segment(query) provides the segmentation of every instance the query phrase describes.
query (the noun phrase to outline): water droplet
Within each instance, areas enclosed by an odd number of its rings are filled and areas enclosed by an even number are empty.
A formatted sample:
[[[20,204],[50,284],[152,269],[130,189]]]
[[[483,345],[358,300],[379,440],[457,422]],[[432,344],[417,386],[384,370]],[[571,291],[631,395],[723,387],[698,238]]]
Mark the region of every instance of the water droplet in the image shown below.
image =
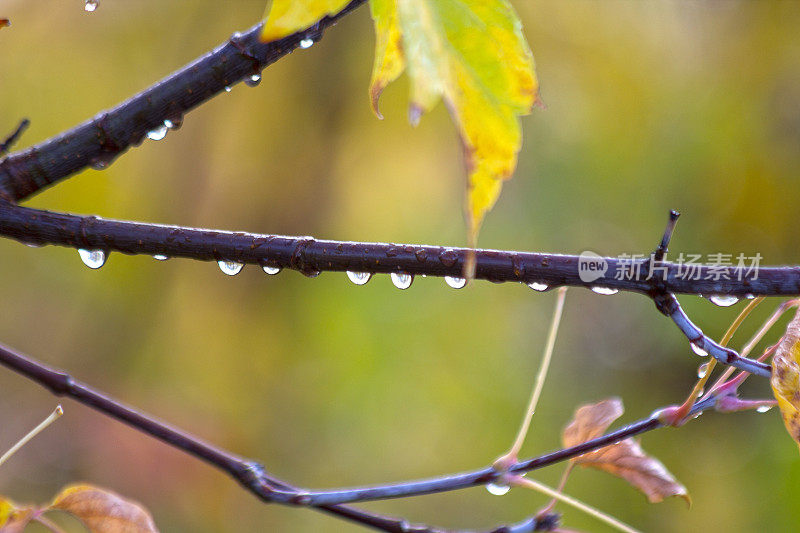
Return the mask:
[[[440,262],[446,267],[452,267],[456,262],[458,257],[455,251],[447,249],[441,252],[439,256]]]
[[[615,294],[619,292],[619,290],[614,288],[599,286],[590,287],[592,291],[598,294],[605,295],[611,295]]]
[[[79,249],[78,251],[81,259],[86,266],[93,269],[98,269],[102,267],[106,260],[106,254],[104,250],[98,249]]]
[[[486,486],[487,491],[492,495],[501,496],[507,494],[510,490],[510,486],[506,484],[489,483]]]
[[[735,296],[725,295],[714,295],[707,298],[711,301],[711,302],[718,306],[724,307],[728,307],[736,304],[739,300],[739,298]]]
[[[361,272],[347,271],[347,276],[354,284],[359,285],[365,285],[371,278],[372,273],[366,272]]]
[[[771,410],[773,406],[771,405],[761,405],[763,406],[759,406],[756,410],[756,412],[761,413],[765,413]]]
[[[251,87],[255,87],[256,86],[260,83],[261,79],[261,75],[259,74],[254,74],[244,80],[245,84]]]
[[[408,289],[411,285],[413,281],[413,275],[405,272],[392,272],[390,275],[391,280],[395,287],[399,289]]]
[[[262,265],[262,267],[263,271],[267,274],[271,275],[275,275],[279,273],[282,269],[281,267],[269,265],[270,264],[266,264]]]
[[[233,276],[237,274],[241,271],[243,267],[243,263],[239,263],[234,261],[223,260],[219,260],[218,263],[220,270],[224,273],[228,275]]]
[[[160,261],[165,261],[169,259],[168,255],[158,254],[153,256],[154,259]]]
[[[703,378],[707,375],[708,371],[709,363],[702,363],[698,368],[697,374],[698,378],[702,379]]]
[[[31,248],[40,248],[44,246],[44,244],[39,242],[27,241],[29,242],[24,242],[25,245]]]
[[[164,124],[168,129],[172,129],[176,130],[180,128],[182,125],[183,118],[178,115],[168,119],[164,120]]]
[[[549,288],[547,284],[546,283],[536,282],[532,282],[528,284],[529,287],[536,291],[542,292],[547,290]]]
[[[314,40],[310,38],[306,38],[306,39],[301,40],[299,44],[302,49],[307,49],[314,45]]]
[[[466,279],[464,278],[457,277],[445,276],[445,281],[450,287],[455,289],[459,289],[463,288],[466,284]]]
[[[311,268],[303,268],[303,269],[299,271],[305,276],[309,278],[314,278],[320,275],[321,271]]]
[[[694,342],[690,342],[690,346],[693,352],[699,356],[703,357],[708,356],[708,352],[705,350],[698,344]]]
[[[147,137],[152,140],[157,141],[161,140],[167,135],[168,128],[165,124],[161,126],[152,130],[147,133]]]
[[[231,92],[232,90],[231,86],[225,86],[224,89],[227,92]]]
[[[97,8],[99,4],[98,0],[86,0],[84,8],[86,12],[94,12]]]
[[[705,390],[701,388],[702,389],[699,389],[696,395],[696,398],[700,398],[705,394]]]

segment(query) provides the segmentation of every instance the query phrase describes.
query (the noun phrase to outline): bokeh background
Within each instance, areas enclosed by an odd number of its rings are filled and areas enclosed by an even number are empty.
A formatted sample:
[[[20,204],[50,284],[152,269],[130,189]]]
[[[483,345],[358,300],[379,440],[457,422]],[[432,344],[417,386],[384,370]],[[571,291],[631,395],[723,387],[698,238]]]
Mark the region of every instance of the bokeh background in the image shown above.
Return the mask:
[[[535,292],[523,285],[478,283],[456,292],[439,279],[417,279],[410,290],[398,292],[384,275],[359,288],[340,273],[309,279],[290,271],[271,278],[252,266],[233,278],[210,263],[113,255],[99,272],[84,267],[75,250],[0,241],[0,340],[127,401],[242,455],[259,458],[276,474],[299,485],[322,488],[417,478],[487,465],[509,445],[527,400],[556,294]],[[548,108],[524,119],[525,139],[518,170],[483,227],[482,247],[574,253],[645,253],[655,247],[670,207],[682,212],[672,252],[762,254],[765,264],[800,263],[796,211],[800,190],[800,3],[760,1],[514,1],[524,23]],[[456,133],[441,105],[413,130],[406,121],[407,81],[401,78],[382,97],[383,122],[371,115],[366,95],[374,40],[367,8],[360,8],[309,50],[295,52],[266,70],[257,89],[240,84],[189,114],[180,130],[130,151],[105,171],[88,170],[25,202],[31,206],[107,217],[336,239],[464,245],[463,171]],[[102,0],[96,12],[85,13],[81,2],[3,0],[0,10],[14,25],[0,31],[0,132],[10,132],[23,115],[33,120],[19,147],[46,139],[143,89],[259,19],[265,2]],[[64,417],[0,468],[0,493],[19,501],[46,501],[66,483],[82,480],[110,488],[148,506],[162,531],[358,531],[356,527],[310,511],[263,505],[224,474],[66,399]],[[792,531],[800,519],[800,459],[775,410],[767,414],[707,414],[684,428],[647,433],[642,441],[689,489],[695,504],[689,511],[680,499],[652,505],[622,481],[597,471],[575,471],[566,491],[646,531]],[[643,297],[626,293],[608,297],[573,288],[569,294],[554,361],[524,456],[559,448],[561,429],[579,404],[617,395],[626,402],[625,423],[684,397],[700,363],[676,329]],[[499,498],[479,488],[364,507],[452,528],[485,528],[530,517],[547,500],[521,488]],[[4,370],[0,374],[0,448],[7,448],[51,411],[59,400],[22,378]],[[719,337],[743,305],[722,309],[698,297],[683,297],[687,310],[709,334]],[[605,531],[605,525],[566,507],[565,525],[577,530]],[[734,340],[739,347],[778,302],[767,300]],[[748,397],[768,397],[768,384],[753,379],[743,390]],[[559,466],[533,474],[554,485],[561,472]]]

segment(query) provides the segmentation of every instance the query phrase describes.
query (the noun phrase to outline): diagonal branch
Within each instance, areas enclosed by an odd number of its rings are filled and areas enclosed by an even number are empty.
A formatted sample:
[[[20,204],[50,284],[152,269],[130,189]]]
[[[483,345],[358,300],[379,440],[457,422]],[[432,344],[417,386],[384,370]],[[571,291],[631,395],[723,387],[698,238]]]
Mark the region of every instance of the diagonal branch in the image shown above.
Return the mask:
[[[57,396],[67,396],[80,403],[118,420],[171,446],[206,462],[230,475],[249,491],[267,503],[276,502],[291,505],[308,506],[373,529],[393,533],[446,533],[441,529],[425,525],[410,524],[406,520],[386,516],[344,505],[310,502],[308,493],[270,475],[261,464],[226,451],[124,404],[109,396],[73,378],[65,372],[52,368],[0,344],[0,364],[5,366],[41,385]],[[520,533],[555,529],[560,517],[555,513],[530,518],[516,525],[498,527],[489,533]]]
[[[40,144],[10,155],[0,162],[0,196],[16,202],[23,200],[41,190],[88,167],[104,169],[131,146],[138,146],[149,132],[171,125],[175,127],[181,123],[184,114],[238,82],[259,74],[264,68],[296,49],[304,39],[319,40],[327,28],[365,2],[365,0],[352,0],[342,11],[332,16],[325,17],[312,27],[273,42],[260,43],[261,23],[244,32],[233,34],[230,39],[213,50],[145,90],[113,108],[99,113],[93,118]]]

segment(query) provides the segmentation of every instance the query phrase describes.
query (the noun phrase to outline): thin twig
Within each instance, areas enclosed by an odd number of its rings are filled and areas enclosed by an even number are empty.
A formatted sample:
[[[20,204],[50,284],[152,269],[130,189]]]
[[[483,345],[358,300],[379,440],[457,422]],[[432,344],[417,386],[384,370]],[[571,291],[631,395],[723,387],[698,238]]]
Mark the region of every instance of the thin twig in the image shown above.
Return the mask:
[[[124,404],[74,379],[62,371],[54,369],[0,344],[0,363],[41,385],[57,396],[67,396],[102,413],[118,420],[175,448],[190,454],[227,473],[242,484],[245,488],[266,502],[273,502],[299,506],[309,506],[324,512],[379,530],[394,533],[443,533],[444,530],[430,526],[409,524],[406,520],[386,516],[343,505],[312,502],[310,497],[313,493],[300,489],[272,476],[258,463],[226,451]],[[546,530],[554,528],[553,516],[528,519],[518,525],[497,527],[493,532],[520,532]]]
[[[104,169],[129,148],[140,144],[148,132],[164,127],[165,121],[178,126],[186,113],[237,83],[260,73],[262,69],[295,50],[304,39],[319,40],[327,29],[367,0],[352,0],[341,12],[324,18],[310,28],[295,33],[277,41],[260,43],[261,23],[242,33],[235,33],[226,41],[213,50],[124,102],[115,107],[99,113],[93,118],[48,140],[22,151],[10,155],[0,162],[0,196],[18,202],[47,187],[88,167]]]
[[[33,438],[45,429],[62,415],[63,411],[62,407],[59,404],[52,413],[32,430],[21,439],[0,457],[0,467],[15,453],[29,442]]]
[[[0,157],[6,154],[13,144],[18,140],[21,135],[30,124],[29,119],[25,118],[20,121],[17,127],[0,145]]]

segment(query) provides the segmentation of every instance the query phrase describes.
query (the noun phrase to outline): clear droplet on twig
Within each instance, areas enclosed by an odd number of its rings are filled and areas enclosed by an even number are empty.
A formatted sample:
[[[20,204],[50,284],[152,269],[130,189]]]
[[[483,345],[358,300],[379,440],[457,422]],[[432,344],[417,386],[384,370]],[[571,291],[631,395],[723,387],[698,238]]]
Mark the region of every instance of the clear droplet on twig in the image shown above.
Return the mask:
[[[390,275],[391,280],[395,287],[399,289],[408,289],[411,285],[413,281],[413,275],[405,272],[392,272]]]
[[[702,379],[703,378],[707,375],[709,366],[709,363],[702,363],[698,368],[697,374],[698,378]]]
[[[699,356],[703,357],[708,356],[708,352],[704,349],[701,347],[699,343],[692,342],[691,341],[690,346],[693,352]]]
[[[87,12],[94,12],[97,8],[99,4],[99,0],[87,0],[85,1],[84,10]]]
[[[222,272],[228,275],[233,276],[239,273],[242,269],[244,265],[238,262],[225,260],[218,260],[218,266]]]
[[[760,406],[755,410],[759,413],[765,413],[771,410],[773,406],[771,405],[764,405]]]
[[[279,273],[282,269],[281,267],[269,265],[270,264],[262,264],[262,269],[266,274],[271,275],[275,275]]]
[[[154,259],[160,261],[165,261],[169,259],[170,258],[166,255],[161,254],[157,254],[153,256]]]
[[[464,278],[448,276],[445,276],[445,281],[450,287],[455,289],[459,289],[463,288],[466,284],[466,279]]]
[[[368,272],[361,272],[347,271],[346,273],[351,282],[357,285],[365,285],[371,278],[372,274]]]
[[[98,269],[102,267],[106,261],[106,254],[104,250],[100,249],[79,249],[78,252],[81,259],[86,266],[93,269]]]
[[[739,301],[739,297],[728,295],[713,295],[708,297],[709,301],[720,307],[727,307],[731,306],[735,304]]]
[[[491,495],[501,496],[507,494],[510,490],[510,486],[507,484],[490,483],[485,486],[487,490]]]
[[[152,140],[157,141],[164,139],[166,135],[169,128],[165,124],[159,127],[152,130],[147,133],[147,137]]]
[[[536,291],[541,292],[548,290],[549,286],[545,283],[539,282],[532,282],[528,284],[530,288]]]
[[[618,293],[618,289],[614,288],[599,286],[594,286],[590,288],[595,293],[603,295],[612,295]]]
[[[249,86],[250,87],[254,87],[258,85],[260,83],[261,79],[261,75],[259,74],[253,74],[244,80],[245,84]]]
[[[310,38],[306,38],[306,39],[301,40],[299,44],[300,48],[305,49],[307,49],[314,45],[314,40]]]
[[[231,86],[225,86],[224,89],[227,92],[231,92],[232,90]]]

